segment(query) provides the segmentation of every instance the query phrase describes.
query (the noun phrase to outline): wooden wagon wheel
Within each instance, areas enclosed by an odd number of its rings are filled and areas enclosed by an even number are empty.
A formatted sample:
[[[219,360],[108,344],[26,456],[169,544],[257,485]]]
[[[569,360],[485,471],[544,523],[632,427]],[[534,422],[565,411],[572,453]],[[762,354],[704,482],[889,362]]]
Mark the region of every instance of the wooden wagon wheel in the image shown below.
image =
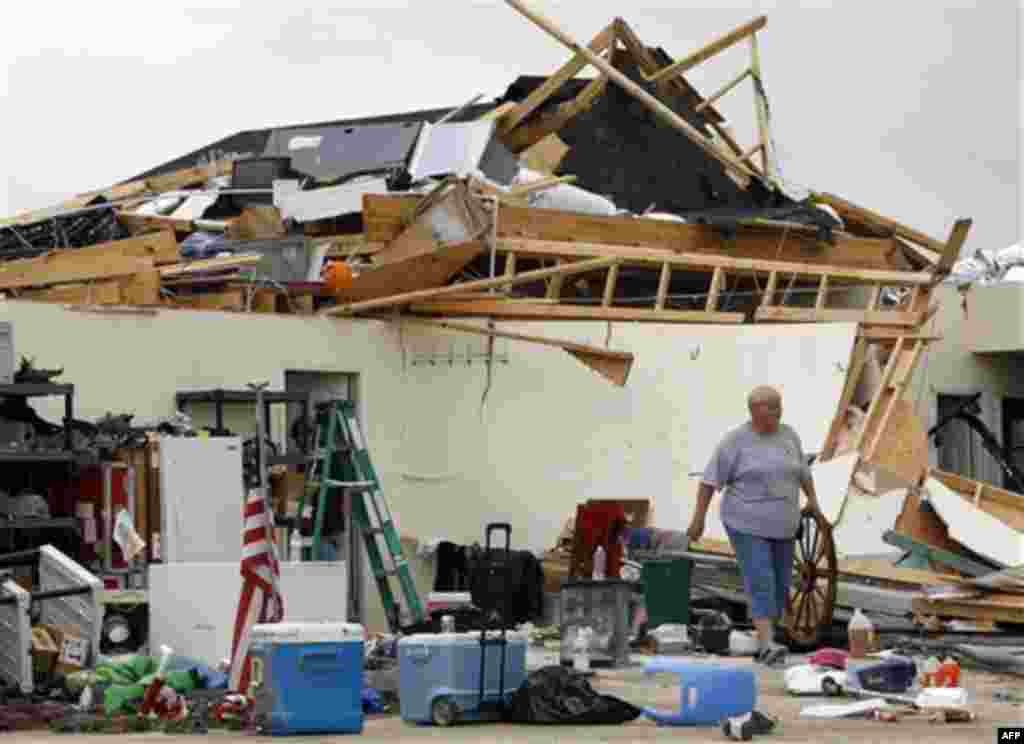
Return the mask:
[[[793,644],[810,646],[816,643],[823,627],[831,624],[835,605],[837,586],[837,563],[831,525],[821,516],[805,510],[801,516],[801,531],[794,547],[794,575],[782,625]]]

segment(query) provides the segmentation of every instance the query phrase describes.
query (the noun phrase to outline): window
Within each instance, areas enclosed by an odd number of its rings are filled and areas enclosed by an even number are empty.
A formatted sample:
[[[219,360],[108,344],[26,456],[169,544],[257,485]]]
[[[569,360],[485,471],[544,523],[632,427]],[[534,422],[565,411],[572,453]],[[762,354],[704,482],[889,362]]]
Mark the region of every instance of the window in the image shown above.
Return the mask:
[[[954,418],[947,421],[948,417],[963,409],[965,405],[973,396],[939,394],[937,398],[937,422],[947,422],[936,432],[935,439],[938,468],[944,471],[961,475],[968,478],[976,479],[978,470],[981,445],[980,438],[965,421]]]

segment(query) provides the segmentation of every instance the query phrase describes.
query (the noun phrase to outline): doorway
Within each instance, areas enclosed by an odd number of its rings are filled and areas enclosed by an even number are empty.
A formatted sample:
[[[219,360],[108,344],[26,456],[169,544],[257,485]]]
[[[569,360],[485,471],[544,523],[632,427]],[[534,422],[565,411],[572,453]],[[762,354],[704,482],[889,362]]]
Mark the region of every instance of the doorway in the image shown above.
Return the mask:
[[[937,463],[940,470],[973,479],[977,478],[981,445],[979,437],[964,420],[952,419],[935,436],[935,444],[937,452]],[[941,422],[962,408],[972,396],[962,395],[941,394],[937,395],[937,420]]]
[[[1020,468],[1024,469],[1024,398],[1005,397],[1002,404],[1002,419],[1003,425],[1002,442],[1005,455],[1012,463]],[[1005,475],[1003,487],[1013,491],[1015,486]]]
[[[331,400],[341,400],[356,401],[357,373],[329,372],[297,370],[285,372],[285,387],[287,392],[304,393],[309,395],[309,406],[306,411],[300,412],[300,406],[289,406],[287,425],[289,450],[298,444],[294,435],[296,424],[303,415],[306,422],[314,422],[315,405]]]

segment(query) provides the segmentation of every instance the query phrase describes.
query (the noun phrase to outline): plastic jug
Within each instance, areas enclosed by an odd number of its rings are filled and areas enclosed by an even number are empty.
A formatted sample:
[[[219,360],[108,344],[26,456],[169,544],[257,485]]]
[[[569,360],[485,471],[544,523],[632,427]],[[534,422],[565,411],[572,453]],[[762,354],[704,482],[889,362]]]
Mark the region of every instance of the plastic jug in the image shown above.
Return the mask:
[[[851,658],[864,658],[875,649],[875,631],[874,626],[861,609],[857,608],[848,625],[849,654]]]
[[[593,554],[593,571],[592,578],[596,581],[603,581],[606,576],[606,553],[603,547],[598,545]]]
[[[649,708],[644,709],[643,714],[660,725],[718,725],[723,719],[745,715],[755,708],[757,696],[757,685],[754,671],[746,665],[725,665],[688,661],[667,657],[655,657],[645,667],[645,673],[673,673],[678,675],[680,688],[680,708],[676,713]]]
[[[934,656],[924,660],[920,681],[921,687],[928,688],[936,686],[936,676],[938,672],[940,664],[939,660]]]

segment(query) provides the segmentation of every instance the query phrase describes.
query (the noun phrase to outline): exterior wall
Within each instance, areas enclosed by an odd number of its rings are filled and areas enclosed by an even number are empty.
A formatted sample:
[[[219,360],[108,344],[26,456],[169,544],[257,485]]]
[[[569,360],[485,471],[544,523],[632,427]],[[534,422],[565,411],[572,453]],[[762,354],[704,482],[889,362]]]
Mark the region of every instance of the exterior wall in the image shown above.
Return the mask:
[[[1002,440],[1002,402],[1004,397],[1024,397],[1024,380],[1020,357],[1012,354],[976,354],[973,349],[991,344],[1001,344],[1005,329],[1009,328],[1012,336],[1021,322],[1020,287],[1010,286],[976,287],[963,296],[954,286],[940,285],[934,295],[941,307],[926,330],[943,338],[931,344],[926,354],[922,356],[911,392],[917,412],[928,429],[937,422],[937,398],[939,394],[970,395],[981,392],[981,418],[998,439]],[[980,458],[979,479],[1002,485],[1002,478],[996,462],[983,451]],[[934,445],[931,449],[932,463],[936,463],[937,454]]]

